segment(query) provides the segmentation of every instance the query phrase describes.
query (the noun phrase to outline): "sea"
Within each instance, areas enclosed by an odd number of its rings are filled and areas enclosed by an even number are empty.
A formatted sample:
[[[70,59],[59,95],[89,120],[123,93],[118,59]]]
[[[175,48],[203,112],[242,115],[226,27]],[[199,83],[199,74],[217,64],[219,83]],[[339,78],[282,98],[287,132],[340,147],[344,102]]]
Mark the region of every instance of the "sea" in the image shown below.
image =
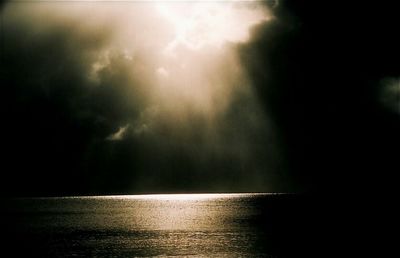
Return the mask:
[[[299,199],[287,194],[247,193],[237,194],[168,194],[58,197],[42,198],[14,198],[6,202],[7,209],[2,220],[7,222],[2,228],[7,241],[3,243],[12,256],[47,257],[271,257],[295,257],[304,243],[301,233],[301,207],[297,204]]]

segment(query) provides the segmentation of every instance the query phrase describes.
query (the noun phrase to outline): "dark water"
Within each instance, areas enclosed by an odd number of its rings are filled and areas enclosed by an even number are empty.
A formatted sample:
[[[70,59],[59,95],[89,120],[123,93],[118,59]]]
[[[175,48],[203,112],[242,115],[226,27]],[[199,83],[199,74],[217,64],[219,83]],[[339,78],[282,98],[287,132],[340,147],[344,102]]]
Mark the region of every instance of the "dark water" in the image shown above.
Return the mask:
[[[252,194],[195,194],[191,195],[147,195],[47,198],[14,199],[8,203],[8,237],[9,241],[8,246],[16,256],[21,253],[43,257],[137,257],[169,256],[190,257],[285,257],[293,254],[298,240],[293,226],[297,227],[299,223],[295,221],[301,211],[293,208],[293,204],[288,204],[288,197],[284,195]]]

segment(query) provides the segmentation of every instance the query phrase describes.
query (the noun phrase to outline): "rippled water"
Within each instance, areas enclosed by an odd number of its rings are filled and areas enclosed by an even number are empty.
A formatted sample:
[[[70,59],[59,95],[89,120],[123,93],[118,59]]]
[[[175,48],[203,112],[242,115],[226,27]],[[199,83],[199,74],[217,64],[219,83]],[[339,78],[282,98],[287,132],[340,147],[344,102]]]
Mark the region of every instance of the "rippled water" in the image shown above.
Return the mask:
[[[24,242],[22,246],[31,252],[40,256],[65,256],[120,257],[155,256],[235,257],[276,257],[276,251],[271,243],[273,237],[276,218],[273,211],[277,206],[271,205],[275,196],[266,194],[191,194],[189,195],[146,195],[50,198],[18,199],[13,201],[11,212],[14,222],[12,231],[15,242]]]

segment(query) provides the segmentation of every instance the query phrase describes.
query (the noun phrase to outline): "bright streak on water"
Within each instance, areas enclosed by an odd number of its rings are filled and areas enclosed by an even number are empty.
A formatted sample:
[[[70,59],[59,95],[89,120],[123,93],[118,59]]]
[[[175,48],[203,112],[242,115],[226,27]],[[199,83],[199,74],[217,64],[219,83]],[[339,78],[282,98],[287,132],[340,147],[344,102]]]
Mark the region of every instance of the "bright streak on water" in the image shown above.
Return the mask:
[[[226,194],[222,193],[202,193],[198,194],[154,194],[132,195],[116,195],[94,196],[81,196],[59,197],[45,197],[41,199],[52,199],[56,198],[65,199],[122,199],[143,200],[166,200],[170,201],[175,200],[196,200],[217,199],[236,198],[251,197],[262,196],[286,194],[287,193],[230,193]]]
[[[252,257],[264,256],[268,251],[265,247],[268,231],[268,224],[264,221],[269,200],[277,194],[159,194],[153,195],[106,196],[80,197],[15,199],[14,214],[18,214],[18,239],[34,239],[35,250],[43,255],[54,254],[65,256],[98,256],[102,257],[115,256],[166,256],[235,257],[239,256]]]

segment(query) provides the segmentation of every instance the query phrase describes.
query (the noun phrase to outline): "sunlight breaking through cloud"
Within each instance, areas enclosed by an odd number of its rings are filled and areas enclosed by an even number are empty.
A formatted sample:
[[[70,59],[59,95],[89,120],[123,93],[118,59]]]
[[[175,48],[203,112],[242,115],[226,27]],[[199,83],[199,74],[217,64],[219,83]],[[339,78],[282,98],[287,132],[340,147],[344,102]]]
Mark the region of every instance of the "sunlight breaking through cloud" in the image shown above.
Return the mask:
[[[56,1],[6,5],[3,11],[7,33],[25,34],[43,44],[54,48],[53,55],[63,59],[65,66],[52,70],[70,69],[71,82],[64,82],[69,88],[63,92],[69,92],[73,86],[78,96],[60,95],[83,123],[94,121],[90,128],[95,128],[99,133],[93,144],[101,141],[112,146],[132,141],[132,157],[145,150],[159,156],[165,164],[176,157],[177,153],[182,152],[188,155],[190,165],[200,170],[206,164],[214,165],[234,160],[236,169],[255,175],[247,177],[256,185],[263,186],[267,176],[262,175],[265,171],[265,159],[259,159],[260,153],[272,154],[267,158],[273,160],[274,126],[261,106],[251,79],[240,52],[243,47],[251,42],[257,32],[256,27],[264,26],[275,19],[270,5],[262,1],[138,1],[119,2],[75,1],[60,2]],[[60,81],[67,77],[62,73],[53,75],[48,73],[51,78]],[[57,67],[58,61],[49,57],[50,67]],[[48,83],[47,88],[57,87],[58,83]],[[148,176],[148,181],[157,180]]]

